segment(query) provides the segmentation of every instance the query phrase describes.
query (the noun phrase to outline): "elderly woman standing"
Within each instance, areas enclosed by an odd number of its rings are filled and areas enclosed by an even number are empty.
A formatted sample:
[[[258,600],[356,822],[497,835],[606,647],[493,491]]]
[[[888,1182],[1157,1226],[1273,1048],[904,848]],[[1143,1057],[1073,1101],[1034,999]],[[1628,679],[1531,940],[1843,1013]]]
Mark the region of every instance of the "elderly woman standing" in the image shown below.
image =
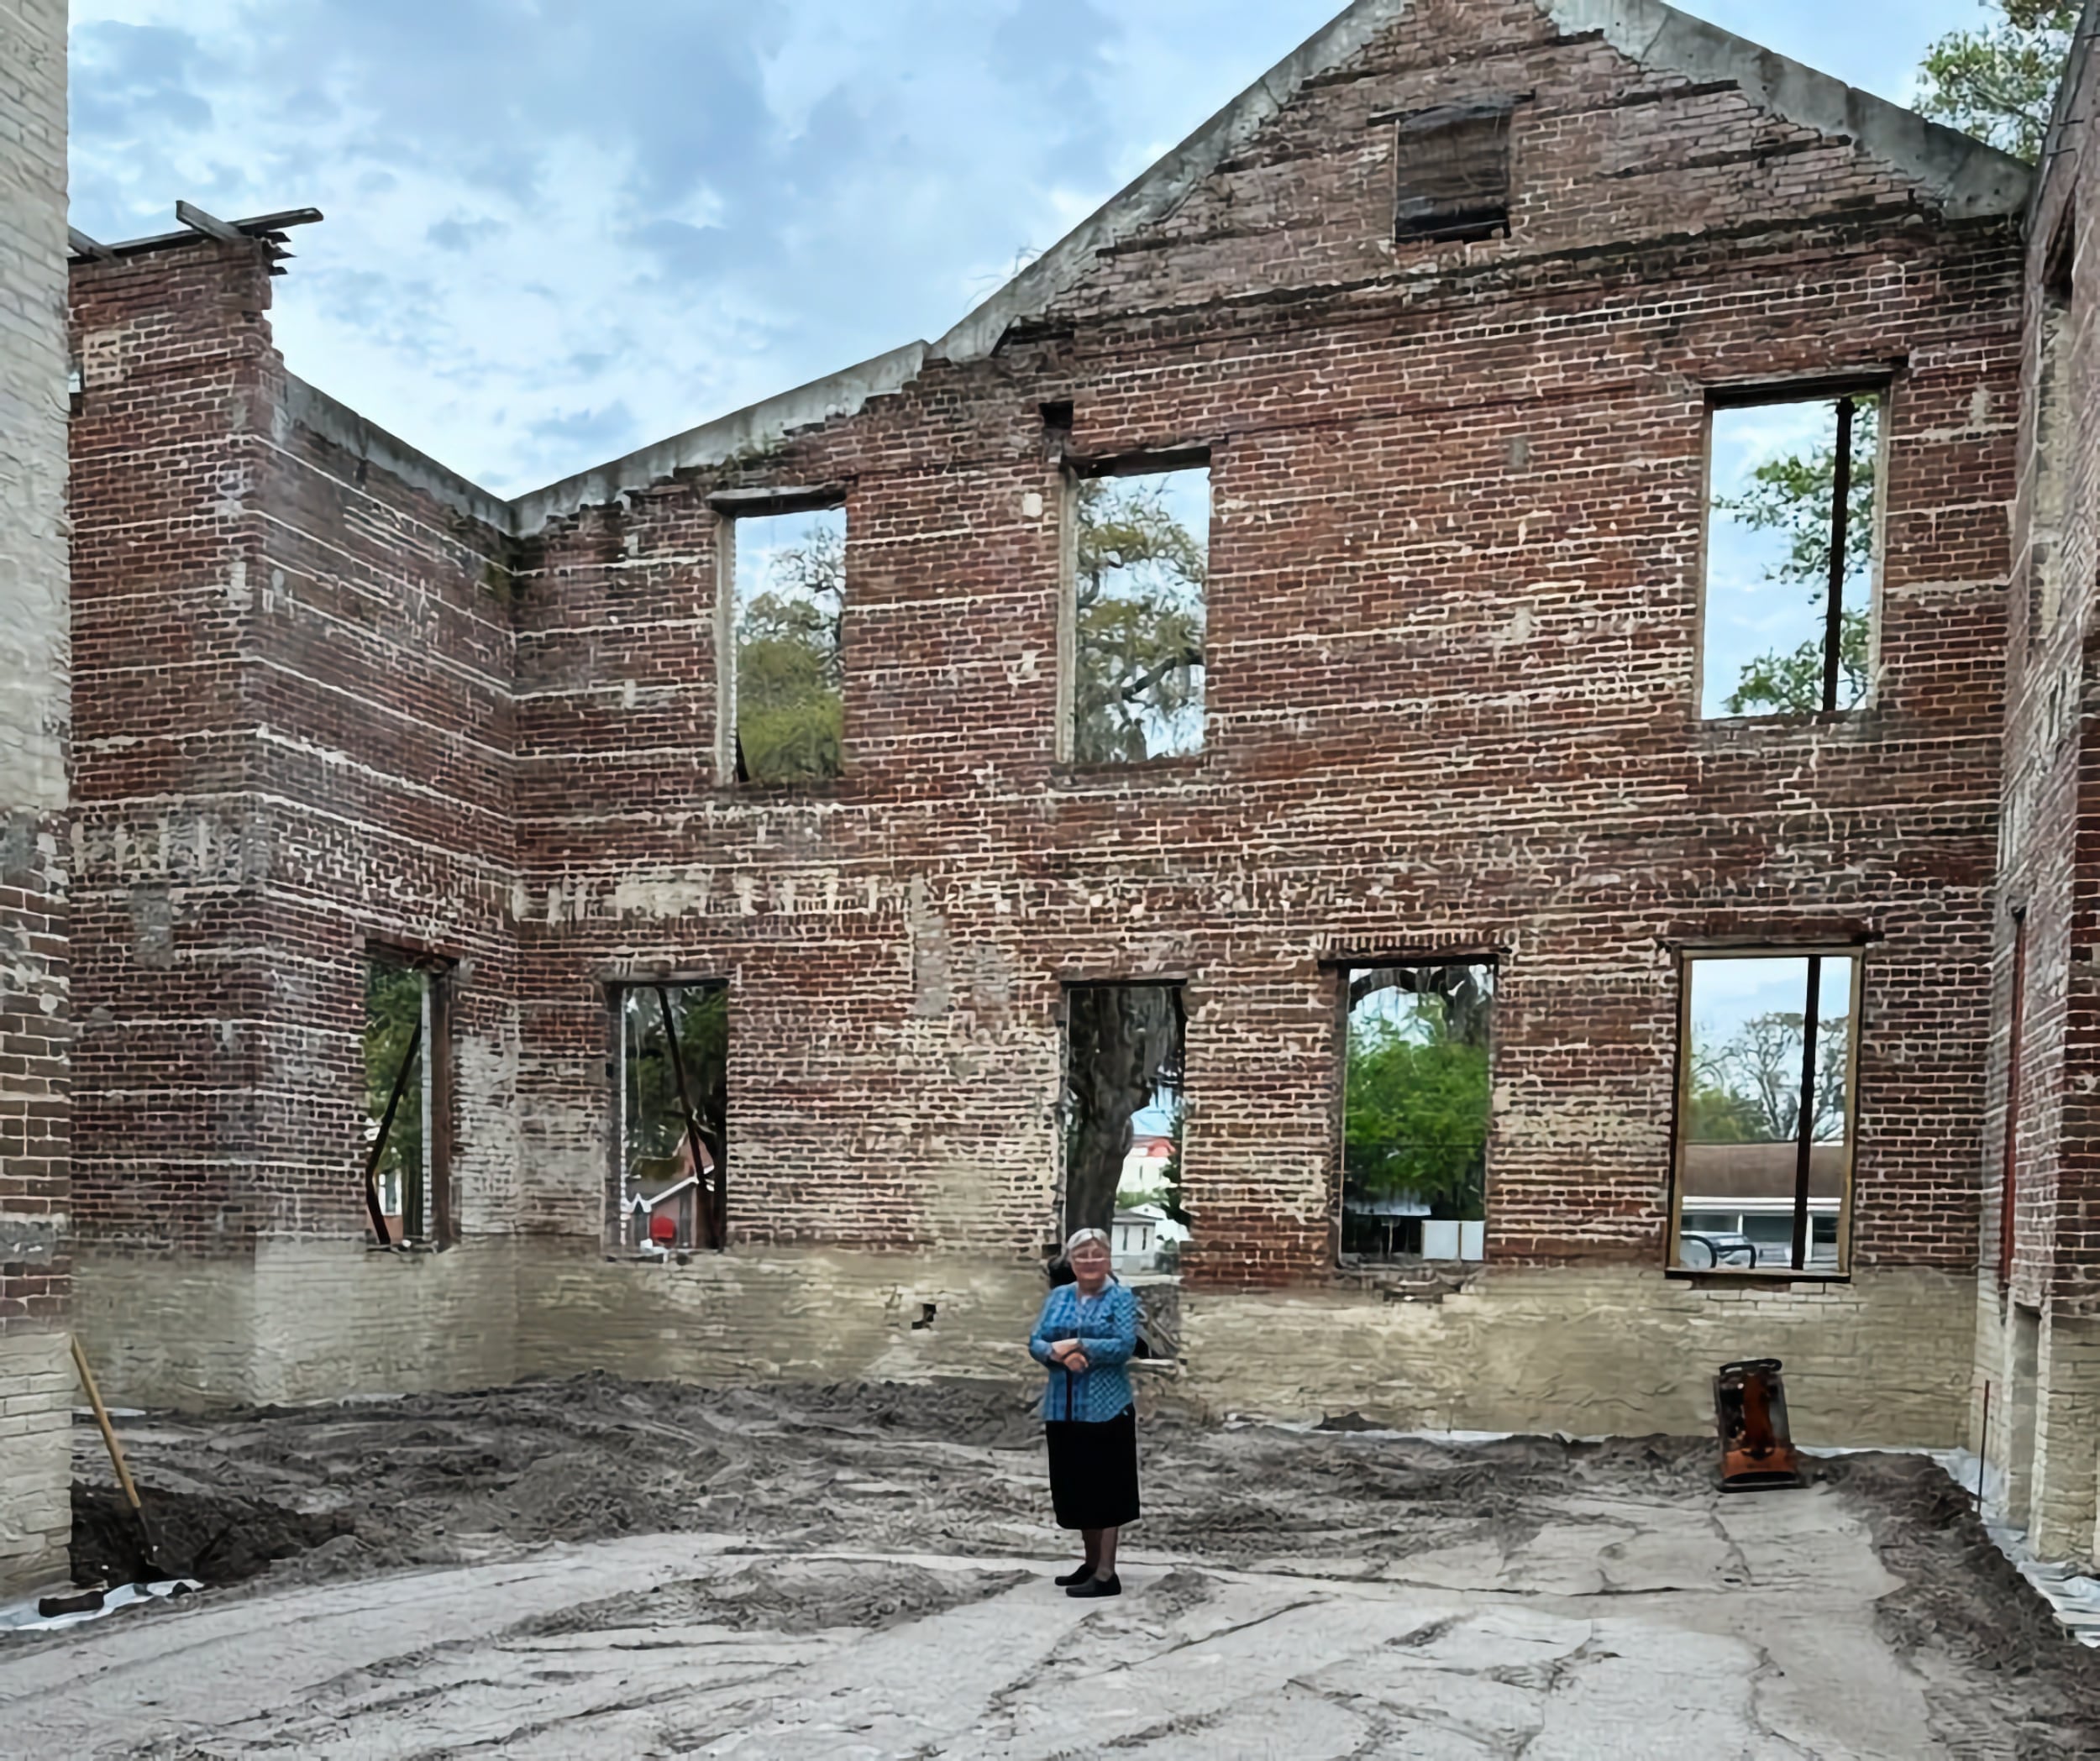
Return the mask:
[[[1055,1579],[1074,1597],[1120,1595],[1116,1564],[1119,1530],[1139,1516],[1135,1407],[1126,1365],[1137,1348],[1137,1303],[1131,1292],[1112,1278],[1109,1236],[1099,1229],[1084,1229],[1069,1237],[1064,1253],[1075,1280],[1049,1292],[1030,1341],[1031,1355],[1050,1371],[1040,1410],[1046,1426],[1053,1509],[1058,1526],[1082,1533],[1085,1556],[1079,1569]]]

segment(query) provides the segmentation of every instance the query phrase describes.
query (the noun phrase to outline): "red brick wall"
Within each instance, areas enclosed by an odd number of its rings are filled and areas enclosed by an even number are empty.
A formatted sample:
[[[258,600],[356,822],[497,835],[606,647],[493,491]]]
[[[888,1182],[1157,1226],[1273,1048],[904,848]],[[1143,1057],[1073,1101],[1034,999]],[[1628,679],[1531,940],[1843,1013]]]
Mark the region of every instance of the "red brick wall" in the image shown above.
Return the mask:
[[[1187,1177],[1196,1276],[1216,1285],[1319,1276],[1328,1260],[1339,1034],[1328,956],[1500,948],[1489,1252],[1502,1260],[1661,1260],[1677,998],[1675,942],[1869,934],[1855,1263],[1964,1268],[1975,1261],[2020,299],[2020,249],[2008,223],[1949,223],[1866,149],[1761,118],[1739,93],[1638,69],[1592,38],[1557,38],[1518,0],[1444,0],[1305,93],[1142,242],[1110,252],[979,363],[932,364],[906,389],[725,469],[686,471],[529,536],[505,611],[501,545],[462,485],[283,426],[258,265],[202,244],[78,275],[84,321],[131,336],[135,376],[86,401],[75,453],[91,590],[82,626],[83,752],[83,1227],[107,1241],[194,1247],[249,1231],[355,1231],[354,997],[360,932],[417,938],[475,962],[465,1004],[489,1074],[462,1134],[469,1227],[598,1234],[609,1163],[605,979],[664,971],[731,980],[732,1231],[741,1240],[1030,1253],[1052,1222],[1061,980],[1171,976],[1189,983]],[[1701,725],[1695,716],[1706,390],[1793,375],[1891,371],[1878,690],[1870,710],[1836,721]],[[1208,445],[1213,488],[1208,741],[1201,756],[1129,772],[1056,763],[1057,484],[1037,406],[1070,399],[1079,454]],[[715,776],[716,490],[839,484],[849,507],[846,776],[820,790],[736,788]],[[1530,92],[1513,125],[1513,237],[1476,246],[1390,244],[1391,129],[1370,119],[1453,96]]]
[[[77,907],[87,952],[79,972],[81,1229],[98,1247],[233,1251],[256,1235],[354,1235],[361,1231],[363,948],[367,939],[464,962],[454,1018],[465,1048],[459,1177],[496,1204],[514,1177],[508,1070],[512,638],[501,538],[457,505],[469,489],[433,470],[422,489],[362,456],[386,439],[287,380],[267,331],[270,249],[197,242],[74,268],[74,309],[87,380],[73,424],[77,659],[87,712],[80,725]]]
[[[594,1220],[596,973],[655,961],[732,979],[732,1219],[745,1238],[1024,1250],[1048,1219],[1059,978],[1170,973],[1189,980],[1188,1189],[1198,1276],[1225,1282],[1315,1275],[1326,1260],[1335,1140],[1336,1009],[1323,953],[1504,947],[1499,1009],[1489,1253],[1499,1259],[1660,1260],[1677,993],[1672,941],[1870,933],[1855,1263],[1966,1266],[1974,1256],[2019,288],[2010,226],[1932,224],[1899,179],[1856,149],[1760,119],[1742,98],[1635,70],[1596,42],[1545,37],[1530,8],[1478,4],[1427,13],[1294,105],[1138,249],[1118,249],[984,364],[930,368],[916,385],[754,460],[584,513],[549,533],[521,600],[520,808],[526,1080],[549,1100],[531,1140],[573,1227]],[[1872,711],[1832,724],[1700,726],[1695,683],[1705,387],[1893,366],[1878,692]],[[1055,495],[1037,406],[1071,398],[1081,454],[1206,443],[1213,467],[1209,741],[1202,757],[1131,773],[1069,773],[1053,763],[1056,532],[1022,498]],[[848,776],[818,796],[719,787],[712,773],[712,490],[773,484],[848,486]],[[1514,237],[1481,247],[1386,244],[1390,134],[1365,119],[1451,96],[1453,18],[1509,45],[1463,66],[1462,84],[1536,94],[1516,120]]]
[[[2011,1297],[2068,1316],[2100,1312],[2100,1119],[2094,1097],[2100,1071],[2100,757],[2085,713],[2092,688],[2092,584],[2100,559],[2100,429],[2092,414],[2100,360],[2096,353],[2091,240],[2100,221],[2100,198],[2087,163],[2094,147],[2084,98],[2096,77],[2089,45],[2072,71],[2076,86],[2065,134],[2046,161],[2026,244],[2027,312],[2022,348],[2023,400],[2006,656],[2007,704],[2000,906],[1997,925],[1990,1113],[1986,1129],[1984,1262],[1995,1266],[2001,1240],[2007,1055],[2010,1019],[2014,910],[2025,910],[2027,935]],[[2047,578],[2053,570],[2058,587],[2053,619]]]
[[[263,247],[221,248],[197,244],[72,269],[74,349],[84,380],[71,426],[76,716],[73,906],[76,926],[76,1224],[88,1243],[205,1250],[241,1240],[259,1220],[249,1166],[249,1099],[263,1075],[256,1034],[266,983],[261,942],[262,847],[246,775],[252,730],[242,702],[258,536],[252,501],[253,456],[245,438],[268,430],[260,390],[269,286]]]

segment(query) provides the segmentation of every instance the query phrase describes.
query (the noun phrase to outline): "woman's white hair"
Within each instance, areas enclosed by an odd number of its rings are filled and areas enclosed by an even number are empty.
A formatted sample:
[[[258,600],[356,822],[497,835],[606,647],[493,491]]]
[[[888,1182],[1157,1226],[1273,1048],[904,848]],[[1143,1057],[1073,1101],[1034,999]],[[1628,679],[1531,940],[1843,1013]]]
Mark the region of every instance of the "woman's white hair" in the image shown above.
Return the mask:
[[[1064,1257],[1068,1260],[1077,1248],[1090,1241],[1099,1242],[1105,1248],[1113,1248],[1108,1232],[1097,1228],[1087,1228],[1074,1231],[1064,1243]]]

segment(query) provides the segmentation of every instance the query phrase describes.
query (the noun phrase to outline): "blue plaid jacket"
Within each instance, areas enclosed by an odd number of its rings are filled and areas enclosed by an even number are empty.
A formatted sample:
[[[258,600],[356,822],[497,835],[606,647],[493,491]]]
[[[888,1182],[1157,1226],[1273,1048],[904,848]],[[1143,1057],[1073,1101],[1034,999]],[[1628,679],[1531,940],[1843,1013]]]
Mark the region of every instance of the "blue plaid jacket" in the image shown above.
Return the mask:
[[[1038,1410],[1044,1420],[1100,1423],[1113,1418],[1134,1400],[1126,1365],[1137,1349],[1137,1299],[1127,1288],[1111,1280],[1096,1297],[1083,1300],[1075,1284],[1059,1285],[1048,1294],[1029,1343],[1030,1355],[1049,1369],[1048,1382]],[[1081,1339],[1089,1369],[1075,1374],[1050,1362],[1050,1348],[1056,1341],[1074,1338]]]

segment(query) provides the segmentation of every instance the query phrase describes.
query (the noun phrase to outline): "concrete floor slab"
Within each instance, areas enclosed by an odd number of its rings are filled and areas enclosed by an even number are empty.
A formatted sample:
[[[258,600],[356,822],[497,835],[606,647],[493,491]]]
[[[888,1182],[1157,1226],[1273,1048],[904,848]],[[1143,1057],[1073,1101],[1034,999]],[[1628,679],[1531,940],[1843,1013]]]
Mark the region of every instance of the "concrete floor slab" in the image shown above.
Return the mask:
[[[318,1757],[657,1755],[1042,1761],[1074,1756],[1641,1758],[1888,1761],[2084,1750],[2087,1685],[2037,1649],[2021,1625],[2027,1593],[1931,1464],[1856,1458],[1805,1491],[1725,1497],[1703,1446],[1504,1441],[1468,1450],[1431,1441],[1150,1425],[1145,1438],[1147,1517],[1126,1538],[1121,1598],[1074,1601],[1047,1581],[1071,1555],[1047,1519],[1037,1432],[1008,1392],[672,1390],[599,1381],[360,1408],[264,1412],[220,1428],[155,1422],[139,1454],[150,1484],[185,1487],[161,1533],[202,1546],[232,1517],[309,1549],[246,1585],[38,1639],[0,1639],[0,1755],[285,1753]],[[2013,1669],[1987,1650],[2009,1634],[2025,1647]]]

